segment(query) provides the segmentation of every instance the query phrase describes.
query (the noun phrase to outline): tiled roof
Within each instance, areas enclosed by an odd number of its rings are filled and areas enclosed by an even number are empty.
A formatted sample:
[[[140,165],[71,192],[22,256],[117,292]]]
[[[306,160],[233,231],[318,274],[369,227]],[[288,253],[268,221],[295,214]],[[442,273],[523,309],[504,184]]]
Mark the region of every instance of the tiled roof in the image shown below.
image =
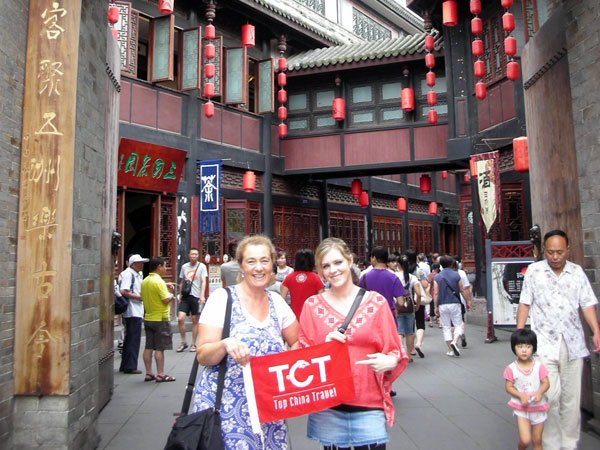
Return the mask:
[[[347,64],[370,60],[376,60],[425,52],[425,33],[418,34],[384,40],[363,42],[362,43],[341,45],[310,50],[291,56],[287,58],[287,67],[288,71],[325,67],[340,64]],[[440,50],[443,46],[443,35],[434,29],[434,51]]]
[[[254,0],[254,2],[305,28],[310,31],[326,39],[334,44],[342,44],[355,43],[363,41],[362,37],[357,36],[340,25],[315,12],[303,5],[293,0]]]
[[[383,4],[400,16],[408,22],[417,27],[423,29],[423,20],[407,8],[402,6],[394,0],[378,0]]]

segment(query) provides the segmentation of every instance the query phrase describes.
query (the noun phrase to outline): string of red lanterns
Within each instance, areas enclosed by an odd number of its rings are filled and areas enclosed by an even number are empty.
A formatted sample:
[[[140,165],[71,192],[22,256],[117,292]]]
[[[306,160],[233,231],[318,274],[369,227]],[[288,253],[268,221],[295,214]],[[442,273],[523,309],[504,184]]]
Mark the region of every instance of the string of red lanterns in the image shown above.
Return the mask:
[[[505,11],[502,17],[503,28],[505,32],[504,47],[508,61],[507,66],[507,78],[512,81],[518,80],[519,74],[519,65],[513,58],[516,53],[517,47],[516,39],[510,35],[515,28],[515,21],[514,16],[509,9],[513,6],[513,0],[501,0],[501,4]]]
[[[451,27],[456,25],[458,23],[457,16],[457,6],[456,1],[452,0],[447,0],[442,3],[442,15],[443,25]]]
[[[432,69],[435,63],[435,59],[433,57],[433,65],[431,66],[427,65],[427,59],[429,55],[433,56],[432,52],[434,48],[434,39],[431,27],[426,33],[428,33],[425,37],[425,48],[427,53],[426,58],[426,65],[429,69],[429,71],[426,75],[426,83],[430,88],[427,94],[427,101],[429,105],[433,107],[437,104],[437,98],[435,90],[433,88],[435,85],[436,80],[435,78],[435,74]],[[431,108],[428,112],[428,122],[433,125],[437,123],[437,110]]]
[[[284,121],[287,119],[287,107],[284,105],[287,101],[287,94],[284,88],[287,83],[287,79],[285,71],[287,70],[287,61],[284,55],[286,48],[285,36],[280,36],[278,44],[278,49],[280,53],[278,61],[278,70],[279,72],[277,78],[280,89],[278,92],[278,100],[280,104],[278,111],[278,118],[281,122],[278,126],[278,134],[281,139],[287,136],[287,126]]]
[[[206,43],[204,47],[204,54],[206,59],[210,61],[215,57],[215,46],[210,41],[216,39],[216,31],[212,21],[214,18],[214,10],[210,10],[207,5],[207,14],[208,25],[204,27],[205,35],[205,39]],[[211,119],[214,115],[214,104],[211,99],[214,95],[214,84],[212,81],[204,82],[204,89],[203,94],[208,100],[204,105],[204,116]],[[208,80],[212,80],[215,75],[215,65],[211,62],[207,62],[204,66],[204,75]]]
[[[483,27],[482,19],[477,16],[481,13],[481,0],[470,0],[470,11],[474,16],[471,21],[471,32],[473,36],[472,47],[472,54],[475,59],[474,64],[474,76],[480,80],[475,85],[475,97],[481,100],[485,99],[487,92],[486,85],[484,81],[486,70],[485,63],[482,58],[484,51],[484,44],[481,38]]]

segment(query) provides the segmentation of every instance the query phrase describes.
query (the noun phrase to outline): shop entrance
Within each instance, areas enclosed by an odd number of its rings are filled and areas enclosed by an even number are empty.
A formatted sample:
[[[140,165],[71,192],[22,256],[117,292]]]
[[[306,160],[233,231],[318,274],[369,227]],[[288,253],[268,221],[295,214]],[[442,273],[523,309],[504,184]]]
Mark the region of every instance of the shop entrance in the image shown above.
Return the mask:
[[[162,256],[166,261],[167,271],[164,276],[165,281],[173,281],[177,278],[175,273],[176,263],[176,201],[175,197],[142,191],[123,190],[118,193],[117,212],[117,230],[122,236],[122,245],[119,255],[118,271],[123,270],[126,266],[126,256],[137,253],[147,258]],[[148,265],[144,266],[144,277],[148,272]]]

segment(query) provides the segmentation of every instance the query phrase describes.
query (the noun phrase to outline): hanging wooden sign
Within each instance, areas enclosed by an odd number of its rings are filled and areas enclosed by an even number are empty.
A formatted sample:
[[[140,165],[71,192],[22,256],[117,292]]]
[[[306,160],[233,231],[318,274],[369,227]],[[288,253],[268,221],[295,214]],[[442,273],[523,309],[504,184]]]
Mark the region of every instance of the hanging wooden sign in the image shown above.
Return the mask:
[[[14,395],[66,395],[70,393],[70,354],[72,241],[76,103],[80,16],[81,2],[76,0],[29,2],[29,14],[23,111],[17,252],[16,295],[14,343]]]

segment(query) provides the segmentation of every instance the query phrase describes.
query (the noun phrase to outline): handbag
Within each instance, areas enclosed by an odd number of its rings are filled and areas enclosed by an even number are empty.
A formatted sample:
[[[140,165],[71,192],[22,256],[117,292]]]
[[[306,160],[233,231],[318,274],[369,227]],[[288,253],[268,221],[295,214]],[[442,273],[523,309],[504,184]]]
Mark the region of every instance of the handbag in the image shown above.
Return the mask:
[[[121,295],[119,291],[114,291],[114,314],[117,315],[124,314],[122,313],[126,312],[129,305],[129,299]],[[135,277],[132,277],[132,283],[129,292],[133,292],[133,289],[135,281]]]
[[[429,291],[429,286],[423,286],[423,281],[427,281],[425,280],[421,280],[421,299],[420,301],[421,305],[430,305],[433,299],[430,292]]]
[[[187,279],[184,279],[182,283],[181,291],[181,295],[185,297],[189,296],[191,294],[193,281],[195,279],[197,271],[200,265],[199,261],[193,275],[193,276],[191,280]]]
[[[195,385],[199,363],[195,357],[186,390],[180,416],[176,420],[170,433],[164,450],[224,450],[221,427],[220,408],[226,368],[227,354],[219,364],[217,389],[214,407],[187,415]],[[226,288],[228,294],[222,339],[229,337],[232,305],[231,292]]]

